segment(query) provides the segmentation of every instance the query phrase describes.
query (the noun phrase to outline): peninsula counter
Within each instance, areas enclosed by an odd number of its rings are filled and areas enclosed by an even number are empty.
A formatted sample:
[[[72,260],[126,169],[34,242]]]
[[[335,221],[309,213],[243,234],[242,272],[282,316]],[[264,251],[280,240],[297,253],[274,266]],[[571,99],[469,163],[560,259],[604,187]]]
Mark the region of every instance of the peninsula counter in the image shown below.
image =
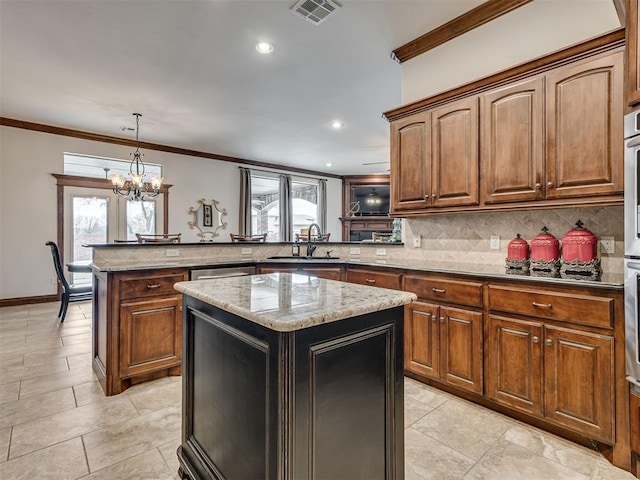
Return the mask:
[[[254,478],[285,479],[304,478],[361,479],[404,479],[403,376],[403,305],[417,299],[412,293],[351,284],[303,275],[275,273],[271,274],[177,283],[174,288],[183,293],[183,438],[178,453],[183,478],[228,480]]]

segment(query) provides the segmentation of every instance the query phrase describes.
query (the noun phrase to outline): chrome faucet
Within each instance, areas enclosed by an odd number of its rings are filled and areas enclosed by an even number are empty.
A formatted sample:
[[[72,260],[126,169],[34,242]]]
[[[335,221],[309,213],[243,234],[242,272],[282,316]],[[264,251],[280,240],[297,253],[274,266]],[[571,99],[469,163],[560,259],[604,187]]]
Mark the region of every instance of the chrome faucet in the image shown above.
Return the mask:
[[[309,226],[308,230],[307,253],[308,257],[312,256],[317,247],[316,242],[322,235],[321,230],[319,224],[313,223]],[[312,240],[312,228],[315,227],[316,231],[316,236],[314,240]]]

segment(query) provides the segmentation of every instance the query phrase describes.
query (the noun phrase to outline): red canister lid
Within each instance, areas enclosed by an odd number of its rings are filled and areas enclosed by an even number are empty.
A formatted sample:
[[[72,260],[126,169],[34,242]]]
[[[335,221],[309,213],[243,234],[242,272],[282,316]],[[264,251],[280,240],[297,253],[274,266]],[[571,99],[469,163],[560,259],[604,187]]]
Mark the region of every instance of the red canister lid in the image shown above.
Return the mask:
[[[516,237],[509,242],[507,252],[507,259],[512,260],[525,260],[529,258],[529,245],[526,240],[522,239],[519,232]]]
[[[579,219],[574,228],[566,233],[562,240],[562,256],[563,260],[568,262],[576,260],[587,262],[594,261],[597,257],[597,237],[590,231],[582,226],[584,225]]]
[[[531,244],[531,261],[555,261],[559,259],[559,241],[551,234],[546,226],[544,226],[541,233],[532,239]]]

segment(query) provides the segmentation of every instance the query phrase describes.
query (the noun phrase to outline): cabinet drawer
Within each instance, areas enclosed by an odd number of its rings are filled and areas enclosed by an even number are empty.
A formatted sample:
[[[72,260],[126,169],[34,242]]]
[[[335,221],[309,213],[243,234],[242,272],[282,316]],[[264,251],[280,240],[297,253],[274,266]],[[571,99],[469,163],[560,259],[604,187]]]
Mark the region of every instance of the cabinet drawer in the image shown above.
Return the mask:
[[[490,309],[530,316],[552,319],[605,328],[613,328],[613,299],[609,298],[575,294],[568,292],[559,292],[540,290],[522,290],[514,288],[489,285],[489,301]]]
[[[347,272],[346,279],[348,282],[391,289],[400,290],[401,286],[400,275],[393,273],[386,273],[361,269],[348,269]]]
[[[465,305],[480,307],[482,306],[482,284],[474,282],[449,280],[438,278],[433,278],[411,275],[406,275],[404,283],[404,290],[410,292],[417,294],[419,298],[448,302]]]
[[[173,294],[179,294],[173,287],[175,283],[186,280],[184,274],[179,274],[174,272],[163,275],[143,276],[132,278],[120,279],[120,295],[121,299],[153,296]]]

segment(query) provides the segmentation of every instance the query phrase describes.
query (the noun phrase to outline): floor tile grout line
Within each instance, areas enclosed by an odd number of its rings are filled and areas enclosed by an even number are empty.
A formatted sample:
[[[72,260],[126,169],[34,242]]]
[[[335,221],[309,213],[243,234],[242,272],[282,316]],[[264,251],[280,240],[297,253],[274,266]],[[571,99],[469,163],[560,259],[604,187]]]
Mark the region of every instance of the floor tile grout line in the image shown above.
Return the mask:
[[[83,447],[83,451],[88,473],[84,476],[78,478],[82,478],[92,474],[92,473],[89,461],[85,443],[84,435],[80,435],[80,439]]]

